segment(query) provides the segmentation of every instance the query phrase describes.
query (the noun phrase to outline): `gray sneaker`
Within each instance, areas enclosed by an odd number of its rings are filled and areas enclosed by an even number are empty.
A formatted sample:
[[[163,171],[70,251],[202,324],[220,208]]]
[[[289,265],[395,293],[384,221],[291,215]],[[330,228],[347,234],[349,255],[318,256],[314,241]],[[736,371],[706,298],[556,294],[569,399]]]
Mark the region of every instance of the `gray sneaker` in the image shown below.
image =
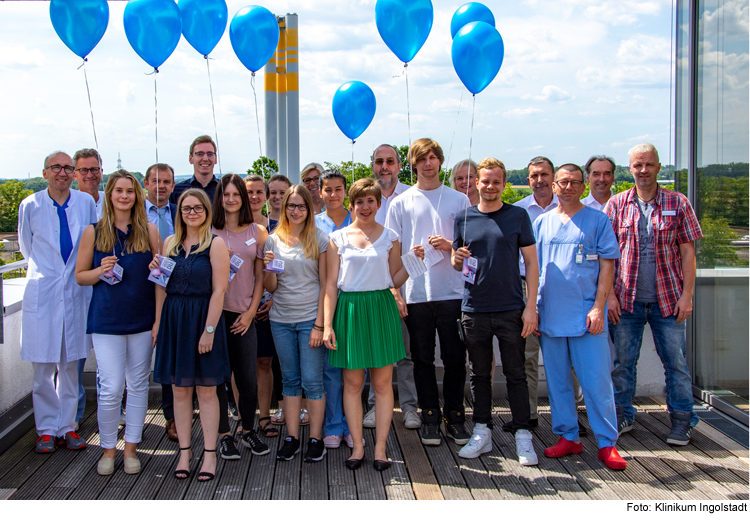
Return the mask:
[[[56,450],[56,446],[55,437],[50,435],[41,435],[38,439],[35,445],[35,452],[42,454],[47,454],[52,453]]]
[[[686,411],[674,411],[671,416],[671,430],[669,435],[666,440],[667,444],[682,446],[690,444],[691,434],[691,430],[690,423],[691,413]]]
[[[375,407],[372,407],[367,413],[364,417],[363,422],[363,427],[367,428],[372,429],[376,427],[375,411]]]
[[[76,450],[85,449],[86,445],[85,441],[74,431],[69,431],[61,438],[61,442],[57,442],[61,444],[63,443],[67,445],[67,449],[72,450]]]
[[[417,411],[413,410],[408,410],[410,411],[406,411],[404,418],[404,426],[408,429],[419,429],[421,426],[421,419]]]

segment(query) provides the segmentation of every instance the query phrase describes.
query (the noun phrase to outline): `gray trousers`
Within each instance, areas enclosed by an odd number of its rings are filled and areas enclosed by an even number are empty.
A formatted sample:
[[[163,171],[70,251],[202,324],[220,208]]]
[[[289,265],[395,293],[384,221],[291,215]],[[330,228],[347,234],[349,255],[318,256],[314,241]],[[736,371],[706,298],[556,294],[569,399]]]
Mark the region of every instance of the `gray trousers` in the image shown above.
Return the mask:
[[[410,343],[408,331],[403,319],[401,319],[402,332],[406,356],[405,358],[397,362],[395,371],[397,380],[398,392],[398,399],[402,412],[413,411],[417,412],[418,408],[417,396],[413,373],[413,362],[411,358]],[[375,393],[372,384],[370,385],[368,401],[371,406],[375,406]]]

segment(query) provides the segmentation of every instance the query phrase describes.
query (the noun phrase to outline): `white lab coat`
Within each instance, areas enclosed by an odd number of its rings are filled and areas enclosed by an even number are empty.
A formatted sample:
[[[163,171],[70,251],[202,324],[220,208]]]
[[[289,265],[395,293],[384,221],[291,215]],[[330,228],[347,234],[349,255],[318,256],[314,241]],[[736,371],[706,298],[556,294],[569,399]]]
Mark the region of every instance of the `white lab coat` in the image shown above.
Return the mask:
[[[28,260],[27,283],[23,298],[22,311],[21,358],[27,361],[43,363],[60,363],[64,324],[66,358],[68,362],[87,358],[90,350],[90,339],[86,334],[86,326],[88,307],[91,296],[91,286],[81,287],[76,284],[74,274],[81,236],[87,226],[97,221],[95,202],[90,195],[73,190],[66,211],[73,247],[67,263],[63,262],[60,249],[60,226],[57,211],[46,189],[29,196],[19,206],[18,227],[20,251]]]

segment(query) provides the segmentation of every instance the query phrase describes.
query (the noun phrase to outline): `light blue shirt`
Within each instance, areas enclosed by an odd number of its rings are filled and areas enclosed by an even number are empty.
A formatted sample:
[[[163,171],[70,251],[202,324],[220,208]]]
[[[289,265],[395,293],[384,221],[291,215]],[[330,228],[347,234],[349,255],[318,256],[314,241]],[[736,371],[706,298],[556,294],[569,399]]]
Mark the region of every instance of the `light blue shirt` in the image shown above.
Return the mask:
[[[333,220],[324,212],[321,213],[315,216],[316,227],[321,230],[325,234],[330,236],[333,232],[346,227],[352,223],[351,214],[348,210],[347,215],[340,226],[336,226]]]
[[[159,225],[159,210],[165,211],[165,216],[169,229],[169,234],[170,236],[174,234],[174,229],[172,217],[170,209],[174,204],[168,203],[167,205],[160,209],[146,198],[145,203],[148,221],[158,227]]]
[[[551,337],[577,337],[585,334],[587,313],[593,308],[598,286],[599,270],[599,259],[620,259],[619,245],[607,215],[585,206],[564,225],[555,210],[540,215],[534,223],[534,230],[539,261],[540,279],[537,307],[539,315],[539,331]],[[605,333],[607,325],[605,316]]]

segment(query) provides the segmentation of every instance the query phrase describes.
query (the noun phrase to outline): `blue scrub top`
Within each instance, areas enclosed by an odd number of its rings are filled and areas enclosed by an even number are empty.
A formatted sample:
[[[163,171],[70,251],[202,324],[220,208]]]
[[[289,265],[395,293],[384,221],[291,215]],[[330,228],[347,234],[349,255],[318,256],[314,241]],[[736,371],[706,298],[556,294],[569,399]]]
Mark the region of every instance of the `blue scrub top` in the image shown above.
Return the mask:
[[[539,260],[540,280],[537,306],[540,320],[539,331],[551,337],[577,337],[586,333],[586,318],[594,303],[598,284],[599,262],[593,255],[606,259],[620,259],[620,250],[611,224],[606,214],[584,206],[567,224],[563,224],[555,209],[542,215],[533,223]],[[576,257],[580,250],[582,255],[580,264],[576,262]],[[605,317],[605,333],[607,329],[607,322]]]

